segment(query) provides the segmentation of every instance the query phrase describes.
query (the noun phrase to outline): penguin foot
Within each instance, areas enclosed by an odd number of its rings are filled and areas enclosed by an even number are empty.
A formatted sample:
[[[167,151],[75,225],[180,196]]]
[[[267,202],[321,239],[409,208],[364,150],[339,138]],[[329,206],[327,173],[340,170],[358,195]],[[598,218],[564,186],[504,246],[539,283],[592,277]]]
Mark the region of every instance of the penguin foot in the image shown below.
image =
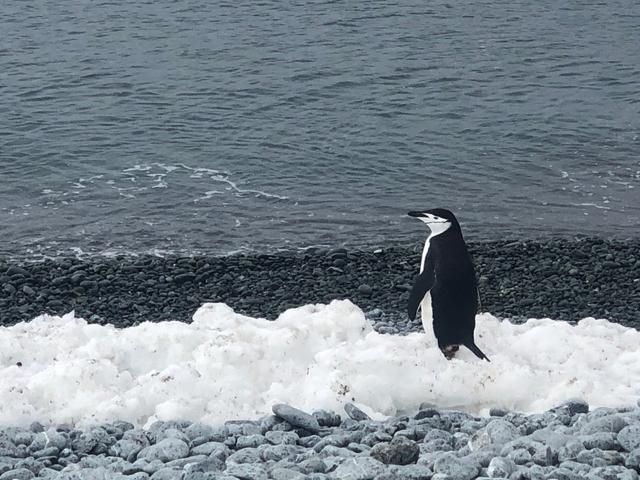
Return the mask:
[[[447,360],[451,360],[459,349],[459,345],[447,345],[449,346],[441,347],[441,350],[443,354]]]

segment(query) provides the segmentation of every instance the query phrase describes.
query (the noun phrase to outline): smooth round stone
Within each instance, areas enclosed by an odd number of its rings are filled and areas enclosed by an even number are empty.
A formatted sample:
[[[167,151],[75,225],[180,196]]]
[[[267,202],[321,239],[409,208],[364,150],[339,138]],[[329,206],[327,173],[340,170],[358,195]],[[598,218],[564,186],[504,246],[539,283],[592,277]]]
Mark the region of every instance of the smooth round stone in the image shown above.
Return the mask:
[[[640,424],[636,424],[627,426],[620,430],[617,436],[617,440],[622,447],[627,451],[630,452],[633,450],[640,448]]]

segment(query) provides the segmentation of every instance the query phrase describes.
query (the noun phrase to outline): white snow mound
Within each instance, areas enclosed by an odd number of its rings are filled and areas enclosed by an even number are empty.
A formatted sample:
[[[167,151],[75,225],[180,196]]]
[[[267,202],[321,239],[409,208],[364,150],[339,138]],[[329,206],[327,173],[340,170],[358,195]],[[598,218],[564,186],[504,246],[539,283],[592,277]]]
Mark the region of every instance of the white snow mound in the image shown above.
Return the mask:
[[[584,319],[576,326],[545,319],[515,325],[486,314],[477,316],[476,342],[491,359],[491,363],[479,360],[463,347],[453,361],[447,361],[437,348],[432,334],[414,333],[405,337],[375,333],[360,309],[346,299],[326,305],[308,305],[286,311],[275,322],[240,315],[224,304],[204,304],[195,314],[191,325],[180,322],[145,323],[125,329],[89,324],[71,314],[60,317],[44,316],[10,327],[0,327],[0,425],[24,425],[36,420],[45,423],[70,423],[82,426],[120,419],[144,426],[156,420],[182,419],[212,423],[233,419],[253,419],[270,413],[273,403],[287,403],[307,411],[323,408],[341,411],[345,402],[353,402],[375,418],[413,411],[423,402],[485,415],[490,407],[499,406],[526,412],[544,411],[571,397],[582,397],[593,406],[624,406],[634,404],[640,393],[640,332],[604,320]]]

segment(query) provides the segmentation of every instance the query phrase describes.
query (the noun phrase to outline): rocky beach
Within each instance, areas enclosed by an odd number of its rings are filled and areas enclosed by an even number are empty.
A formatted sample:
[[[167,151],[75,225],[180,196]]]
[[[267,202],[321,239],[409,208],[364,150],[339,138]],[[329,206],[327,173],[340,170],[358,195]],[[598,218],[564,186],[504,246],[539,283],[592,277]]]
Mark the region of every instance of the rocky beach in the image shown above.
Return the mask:
[[[64,258],[30,263],[0,258],[0,325],[11,325],[45,313],[61,315],[72,310],[87,321],[124,327],[144,321],[189,320],[197,308],[205,302],[224,302],[240,313],[272,319],[287,309],[310,303],[327,303],[334,299],[348,298],[370,315],[381,326],[407,332],[406,301],[418,268],[422,244],[408,246],[393,246],[365,251],[340,248],[264,255],[169,257]],[[469,242],[478,277],[482,311],[513,320],[524,318],[549,318],[574,322],[588,316],[602,318],[635,328],[640,327],[640,239],[612,241],[590,238],[569,240]]]
[[[484,478],[533,479],[637,479],[640,468],[640,406],[591,408],[583,399],[569,400],[548,411],[526,415],[495,406],[488,416],[478,416],[425,403],[414,413],[376,420],[348,402],[343,412],[297,410],[295,406],[276,405],[259,418],[229,421],[216,425],[184,421],[157,421],[146,429],[121,420],[84,427],[33,422],[28,428],[5,425],[0,428],[0,480],[42,478],[77,479],[229,480],[242,479],[443,480]],[[341,248],[268,255],[239,255],[224,257],[169,257],[67,258],[34,262],[0,260],[0,316],[4,327],[27,321],[43,313],[60,315],[72,311],[89,322],[127,327],[146,321],[180,320],[187,323],[202,302],[223,302],[242,313],[274,319],[287,308],[348,297],[364,311],[378,333],[402,335],[423,327],[407,321],[404,306],[419,260],[421,245],[383,247],[367,252]],[[516,323],[524,319],[547,317],[573,323],[587,316],[606,319],[637,329],[640,321],[640,240],[614,241],[586,238],[539,241],[502,241],[469,243],[479,281],[483,310]]]

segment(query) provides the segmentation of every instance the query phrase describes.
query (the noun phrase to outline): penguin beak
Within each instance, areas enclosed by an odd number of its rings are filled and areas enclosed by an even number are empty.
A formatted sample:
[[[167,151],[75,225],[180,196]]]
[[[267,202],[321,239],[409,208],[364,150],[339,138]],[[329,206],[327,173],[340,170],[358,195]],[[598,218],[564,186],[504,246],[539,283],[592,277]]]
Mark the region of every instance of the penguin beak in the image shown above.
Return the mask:
[[[409,213],[408,211],[408,216],[415,217],[420,218],[418,217],[423,217],[425,216],[424,213],[416,211],[410,211]]]

